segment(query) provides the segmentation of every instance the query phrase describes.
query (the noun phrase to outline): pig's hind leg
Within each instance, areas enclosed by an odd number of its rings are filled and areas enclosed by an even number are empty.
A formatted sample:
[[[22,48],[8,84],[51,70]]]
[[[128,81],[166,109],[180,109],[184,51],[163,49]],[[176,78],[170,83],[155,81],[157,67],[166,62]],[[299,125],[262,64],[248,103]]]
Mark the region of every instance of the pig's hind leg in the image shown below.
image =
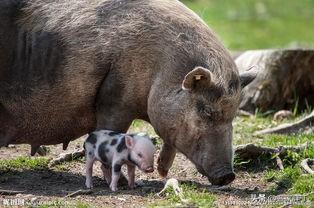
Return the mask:
[[[131,165],[127,165],[128,177],[128,184],[131,189],[133,189],[135,186],[135,166]]]
[[[104,178],[106,181],[109,186],[111,182],[111,176],[112,172],[111,168],[107,167],[105,166],[107,165],[102,164],[101,167],[101,169],[103,173]]]

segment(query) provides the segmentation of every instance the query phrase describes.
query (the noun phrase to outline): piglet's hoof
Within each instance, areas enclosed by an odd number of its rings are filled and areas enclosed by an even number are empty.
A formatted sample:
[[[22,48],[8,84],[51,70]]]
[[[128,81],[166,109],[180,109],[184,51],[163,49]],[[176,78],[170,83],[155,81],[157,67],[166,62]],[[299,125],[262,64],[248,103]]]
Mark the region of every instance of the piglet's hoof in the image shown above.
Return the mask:
[[[93,189],[93,185],[90,183],[86,182],[85,185],[87,189]]]
[[[111,191],[116,192],[118,189],[116,185],[112,185],[111,183],[110,187]]]

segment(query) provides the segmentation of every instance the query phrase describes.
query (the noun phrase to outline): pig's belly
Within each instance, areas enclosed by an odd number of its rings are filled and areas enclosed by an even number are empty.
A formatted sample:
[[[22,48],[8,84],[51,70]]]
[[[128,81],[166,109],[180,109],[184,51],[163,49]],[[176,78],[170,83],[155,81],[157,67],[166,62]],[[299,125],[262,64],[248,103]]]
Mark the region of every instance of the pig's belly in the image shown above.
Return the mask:
[[[76,139],[85,134],[90,132],[94,129],[96,125],[96,121],[95,114],[92,109],[87,106],[83,106],[79,109],[76,105],[74,108],[62,108],[62,106],[55,106],[54,110],[50,107],[46,109],[24,112],[22,113],[25,115],[20,115],[18,119],[17,125],[17,129],[18,133],[12,139],[10,143],[15,144],[24,143],[42,145],[46,145],[57,144]]]

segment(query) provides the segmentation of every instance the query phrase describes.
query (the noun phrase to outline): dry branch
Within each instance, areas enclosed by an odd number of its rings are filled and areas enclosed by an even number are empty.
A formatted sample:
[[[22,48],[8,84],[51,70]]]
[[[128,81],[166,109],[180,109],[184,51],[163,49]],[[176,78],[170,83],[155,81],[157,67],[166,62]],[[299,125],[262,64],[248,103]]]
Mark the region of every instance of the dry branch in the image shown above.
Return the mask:
[[[67,195],[65,196],[68,197],[74,197],[80,195],[88,195],[94,192],[90,189],[81,189],[79,190],[78,190],[74,192]]]
[[[63,162],[73,161],[73,160],[83,157],[85,154],[85,150],[83,149],[79,149],[81,150],[76,150],[73,152],[60,154],[58,158],[52,159],[49,163],[49,167],[53,167],[54,166],[62,163]]]
[[[283,124],[273,128],[266,129],[259,131],[258,130],[255,134],[259,135],[264,134],[289,134],[296,133],[302,130],[313,127],[314,125],[314,112],[311,113],[311,114],[304,118],[299,121],[287,124]]]
[[[255,68],[258,72],[257,77],[248,85],[242,90],[243,96],[240,106],[240,109],[254,113],[257,108],[260,112],[265,112],[272,110],[292,109],[297,105],[299,110],[305,109],[309,106],[314,106],[314,72],[313,68],[314,62],[314,50],[296,49],[280,50],[261,50],[247,51],[236,58],[235,61],[242,75],[245,71],[245,69],[255,66]]]
[[[276,156],[276,161],[277,165],[281,171],[282,170],[284,169],[283,163],[280,157],[278,156]]]
[[[18,191],[10,190],[6,190],[0,189],[0,195],[14,195],[19,194],[25,192],[23,191]]]
[[[248,117],[255,116],[251,113],[243,110],[238,110],[237,112],[237,116],[243,116]]]
[[[302,160],[301,162],[301,166],[304,170],[306,172],[310,174],[314,174],[314,170],[313,172],[312,168],[309,168],[311,167],[309,166],[314,164],[314,159],[307,158],[307,159]]]

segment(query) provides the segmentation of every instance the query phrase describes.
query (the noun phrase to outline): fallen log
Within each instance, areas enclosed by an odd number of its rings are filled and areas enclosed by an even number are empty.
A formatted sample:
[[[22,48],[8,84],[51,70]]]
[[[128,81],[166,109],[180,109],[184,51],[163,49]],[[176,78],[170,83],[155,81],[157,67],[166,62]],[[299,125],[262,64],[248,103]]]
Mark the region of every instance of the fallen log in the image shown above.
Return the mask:
[[[240,109],[254,113],[257,108],[260,112],[265,112],[271,110],[293,109],[298,106],[298,110],[306,109],[309,106],[314,106],[314,72],[313,68],[314,64],[314,50],[309,50],[295,49],[293,50],[257,50],[245,52],[236,58],[235,61],[241,73],[242,73],[247,69],[254,66],[258,71],[257,77],[243,89],[243,98],[240,105]]]

